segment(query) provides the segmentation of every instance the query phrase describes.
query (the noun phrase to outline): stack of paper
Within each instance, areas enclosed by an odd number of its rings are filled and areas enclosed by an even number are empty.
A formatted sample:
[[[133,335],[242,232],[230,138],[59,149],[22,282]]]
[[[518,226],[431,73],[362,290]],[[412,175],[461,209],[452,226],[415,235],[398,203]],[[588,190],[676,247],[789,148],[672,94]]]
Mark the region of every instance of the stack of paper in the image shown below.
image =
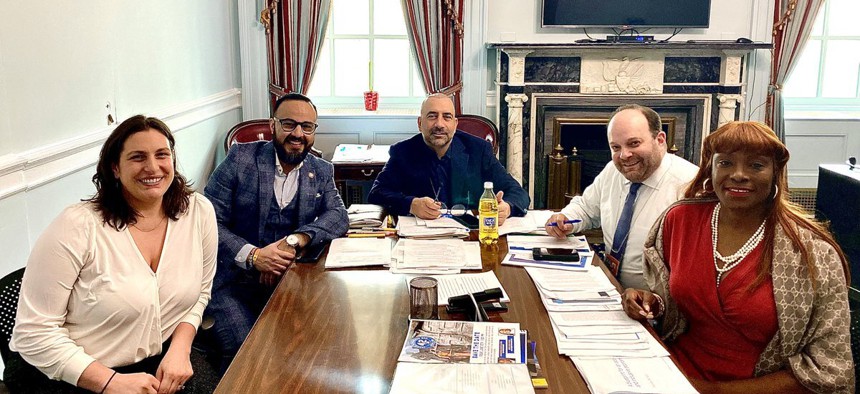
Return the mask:
[[[693,394],[698,393],[675,365],[669,357],[639,358],[621,358],[617,357],[609,358],[587,358],[571,357],[589,387],[590,391],[594,393],[662,393]]]
[[[437,289],[438,305],[443,306],[448,305],[448,298],[498,288],[502,291],[502,298],[498,301],[503,302],[510,302],[510,299],[493,271],[486,272],[471,274],[462,274],[438,276],[431,276],[437,280],[438,285]]]
[[[338,144],[332,158],[332,162],[343,163],[378,162],[384,163],[388,161],[389,157],[389,145],[374,145],[352,144]]]
[[[548,312],[561,312],[621,310],[621,296],[599,267],[588,264],[583,271],[563,271],[542,268],[526,267],[526,271],[532,279]]]
[[[565,271],[552,269],[525,267],[534,282],[549,315],[559,353],[570,357],[593,393],[692,393],[696,392],[683,375],[672,362],[667,351],[646,329],[642,324],[628,317],[622,308],[620,295],[600,268],[588,264],[585,271]]]
[[[453,238],[433,240],[400,238],[391,253],[390,271],[394,273],[411,274],[455,274],[464,269],[482,269],[480,246],[477,242],[466,242],[460,239]]]
[[[515,233],[522,234],[546,234],[545,225],[549,219],[555,212],[547,210],[531,210],[523,217],[508,217],[505,221],[499,228],[499,234],[503,235]]]
[[[468,228],[448,218],[442,218],[429,221],[412,217],[400,217],[396,228],[400,237],[423,239],[465,238],[470,234]],[[430,224],[440,220],[443,225]],[[456,225],[449,223],[454,222]]]
[[[585,271],[592,263],[594,254],[590,249],[584,236],[572,237],[561,239],[549,236],[509,235],[508,240],[509,253],[503,260],[501,264],[570,270]],[[547,248],[574,249],[578,252],[580,257],[579,261],[573,262],[569,262],[538,260],[534,258],[532,252],[533,248],[542,248]]]
[[[384,208],[378,205],[368,204],[353,204],[347,209],[350,228],[378,227],[382,227],[385,219]]]
[[[388,265],[391,261],[392,240],[388,238],[339,238],[332,241],[325,262],[325,268],[337,268],[382,265]]]

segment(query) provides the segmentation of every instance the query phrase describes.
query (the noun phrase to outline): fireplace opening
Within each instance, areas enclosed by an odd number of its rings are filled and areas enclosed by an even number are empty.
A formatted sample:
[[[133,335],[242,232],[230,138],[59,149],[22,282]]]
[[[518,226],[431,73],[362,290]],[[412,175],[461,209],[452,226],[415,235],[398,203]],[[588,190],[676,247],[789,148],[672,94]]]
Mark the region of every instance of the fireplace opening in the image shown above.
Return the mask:
[[[570,118],[556,116],[553,120],[553,144],[556,155],[565,156],[563,162],[561,157],[550,158],[550,167],[549,176],[554,179],[547,182],[547,199],[554,202],[547,208],[561,208],[553,206],[567,200],[567,196],[579,195],[587,186],[591,185],[596,177],[612,159],[612,154],[608,144],[607,133],[608,117]],[[670,154],[676,153],[679,149],[674,145],[677,117],[666,116],[661,118],[663,130],[667,137],[667,146]],[[559,172],[567,172],[563,176]]]

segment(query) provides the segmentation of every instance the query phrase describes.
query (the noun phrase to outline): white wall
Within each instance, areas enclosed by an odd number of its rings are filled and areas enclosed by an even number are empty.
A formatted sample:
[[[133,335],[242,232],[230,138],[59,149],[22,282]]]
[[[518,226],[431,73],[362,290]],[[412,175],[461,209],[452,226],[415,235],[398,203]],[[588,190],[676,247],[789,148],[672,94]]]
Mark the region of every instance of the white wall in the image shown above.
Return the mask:
[[[32,244],[43,230],[65,206],[91,195],[94,189],[90,181],[101,143],[115,126],[107,123],[108,112],[118,121],[139,113],[161,117],[175,131],[177,142],[178,170],[202,188],[214,164],[214,151],[220,147],[227,129],[242,119],[235,2],[228,0],[143,1],[109,0],[78,2],[51,1],[39,2],[0,0],[0,155],[0,249],[4,257],[0,262],[0,276],[24,266]]]
[[[860,156],[860,119],[787,119],[786,124],[786,144],[791,154],[791,158],[789,162],[789,186],[793,188],[816,188],[818,177],[818,164],[825,164],[844,163],[849,156]]]
[[[554,43],[563,43],[586,37],[581,28],[541,28],[540,16],[542,0],[490,0],[488,4],[488,18],[486,38],[488,42]],[[735,39],[739,37],[752,38],[751,23],[754,13],[754,7],[749,0],[713,0],[711,4],[710,28],[704,29],[685,29],[672,40],[705,39]],[[646,32],[639,30],[643,34],[653,35],[658,39],[666,38],[671,35],[673,29],[650,29]],[[613,33],[611,29],[588,28],[588,34],[595,38],[602,38]]]

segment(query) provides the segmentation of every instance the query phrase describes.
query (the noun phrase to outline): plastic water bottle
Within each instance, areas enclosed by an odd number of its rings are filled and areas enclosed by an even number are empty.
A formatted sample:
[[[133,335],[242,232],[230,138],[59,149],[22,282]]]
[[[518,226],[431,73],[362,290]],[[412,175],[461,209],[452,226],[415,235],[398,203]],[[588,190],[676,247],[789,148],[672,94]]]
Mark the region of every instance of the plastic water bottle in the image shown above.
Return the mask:
[[[490,245],[496,243],[499,237],[498,228],[498,215],[499,213],[498,204],[493,191],[493,182],[484,182],[484,191],[479,200],[479,239],[482,244]]]

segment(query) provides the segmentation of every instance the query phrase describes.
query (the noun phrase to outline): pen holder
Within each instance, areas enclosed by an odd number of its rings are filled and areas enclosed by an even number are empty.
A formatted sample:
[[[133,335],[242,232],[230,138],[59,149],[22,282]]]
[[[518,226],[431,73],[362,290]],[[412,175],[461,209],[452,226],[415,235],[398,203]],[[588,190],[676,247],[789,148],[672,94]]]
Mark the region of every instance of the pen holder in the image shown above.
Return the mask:
[[[417,277],[410,280],[409,284],[410,290],[410,319],[438,319],[438,283],[436,279],[429,277]]]

